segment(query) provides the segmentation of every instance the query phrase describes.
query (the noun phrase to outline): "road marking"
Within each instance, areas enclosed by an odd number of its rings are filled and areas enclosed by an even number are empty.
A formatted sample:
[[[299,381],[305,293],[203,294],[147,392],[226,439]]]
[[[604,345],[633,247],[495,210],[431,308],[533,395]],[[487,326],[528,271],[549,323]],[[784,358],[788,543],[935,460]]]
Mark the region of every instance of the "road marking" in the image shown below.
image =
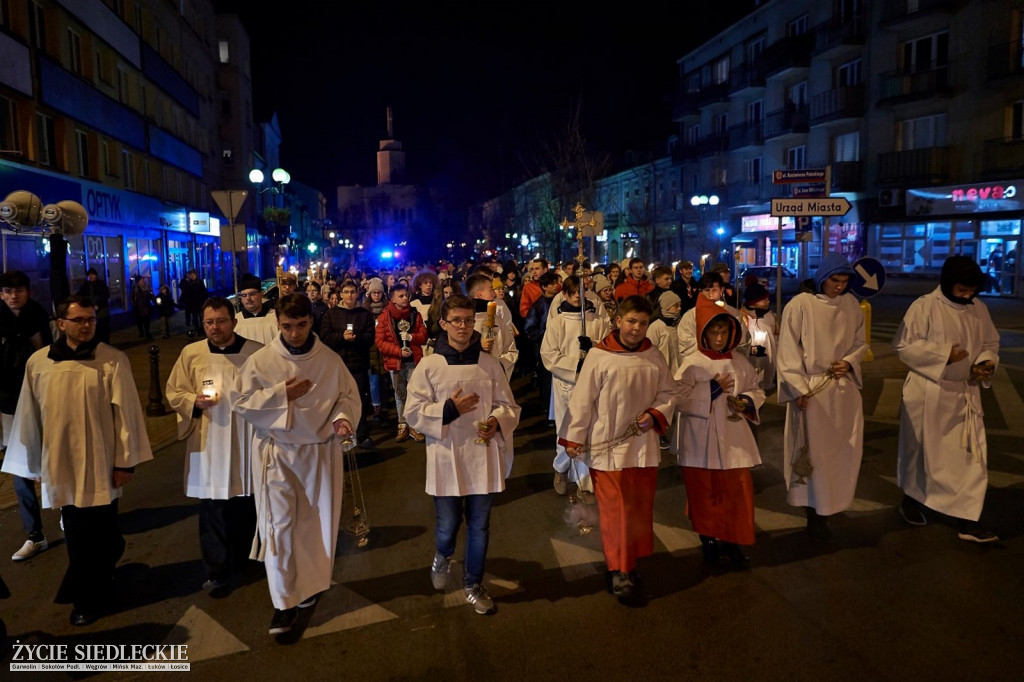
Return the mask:
[[[659,541],[663,544],[670,553],[699,547],[701,544],[699,536],[691,530],[670,526],[664,524],[654,523],[653,526],[654,532]]]
[[[1007,488],[1021,484],[1024,480],[1024,475],[1010,473],[1006,472],[996,471],[989,469],[988,474],[988,482],[990,487],[999,488]]]
[[[304,639],[398,618],[398,615],[342,586],[336,586],[323,593],[315,607],[309,625],[302,634]]]
[[[161,644],[182,645],[188,645],[188,657],[190,662],[208,659],[251,650],[222,625],[199,607],[192,604]]]
[[[550,542],[565,581],[569,582],[590,577],[599,573],[603,569],[604,559],[603,553],[583,546],[557,539],[551,537]]]
[[[876,501],[859,498],[854,498],[850,505],[846,511],[858,513],[859,512],[876,512],[880,510],[893,508],[893,505],[882,503]]]
[[[1024,422],[1024,402],[1013,386],[1008,372],[1001,366],[996,369],[992,383],[992,389],[997,403],[1008,429],[1004,430],[987,429],[990,433],[1008,434],[1018,431]]]
[[[790,530],[798,528],[804,528],[806,525],[806,518],[802,516],[759,508],[755,508],[755,525],[761,530],[767,532],[783,530]]]
[[[464,582],[462,562],[452,562],[449,576],[448,589],[445,594],[443,602],[444,608],[463,607],[467,605],[466,598],[463,587]],[[524,591],[518,582],[508,580],[485,573],[481,581],[492,597],[499,598],[514,593]]]

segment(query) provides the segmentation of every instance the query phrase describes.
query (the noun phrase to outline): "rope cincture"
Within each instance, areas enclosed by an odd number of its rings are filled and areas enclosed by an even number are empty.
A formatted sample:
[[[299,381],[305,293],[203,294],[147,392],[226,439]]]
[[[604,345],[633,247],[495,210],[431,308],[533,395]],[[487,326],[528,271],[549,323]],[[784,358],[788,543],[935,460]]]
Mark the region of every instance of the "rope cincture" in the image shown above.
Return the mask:
[[[802,435],[802,444],[798,454],[791,463],[791,470],[796,479],[792,481],[792,485],[806,484],[806,477],[812,475],[814,469],[809,457],[809,443],[804,410],[799,410],[798,421],[798,428]],[[803,397],[810,398],[824,391],[837,378],[831,367],[822,374],[822,381],[808,391]]]

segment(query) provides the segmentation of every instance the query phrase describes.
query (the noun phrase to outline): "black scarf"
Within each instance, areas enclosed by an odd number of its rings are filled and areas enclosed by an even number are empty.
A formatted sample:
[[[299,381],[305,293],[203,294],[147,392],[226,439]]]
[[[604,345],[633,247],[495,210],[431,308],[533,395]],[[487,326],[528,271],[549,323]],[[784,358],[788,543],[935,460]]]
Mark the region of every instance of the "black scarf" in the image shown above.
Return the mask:
[[[90,341],[85,343],[79,344],[77,348],[73,349],[67,344],[66,336],[60,335],[58,339],[50,346],[47,357],[55,362],[74,360],[91,360],[95,358],[95,350],[100,342],[99,338],[95,337]]]

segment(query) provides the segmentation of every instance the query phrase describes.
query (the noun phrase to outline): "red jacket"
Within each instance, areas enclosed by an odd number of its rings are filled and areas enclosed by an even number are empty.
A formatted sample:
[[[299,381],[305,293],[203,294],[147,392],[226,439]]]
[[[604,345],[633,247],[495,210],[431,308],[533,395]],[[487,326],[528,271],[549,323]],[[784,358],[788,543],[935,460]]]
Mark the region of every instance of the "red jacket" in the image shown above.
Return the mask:
[[[384,369],[390,371],[396,371],[400,369],[403,358],[401,353],[402,345],[396,326],[397,322],[402,319],[408,319],[411,325],[409,331],[412,337],[408,344],[412,351],[412,361],[417,364],[423,357],[422,346],[427,342],[428,334],[422,317],[416,309],[410,306],[404,310],[400,310],[390,301],[378,318],[375,336],[375,342],[382,358]]]
[[[645,296],[654,289],[653,283],[649,279],[634,280],[631,276],[627,276],[623,282],[616,287],[614,294],[616,300],[621,302],[625,298],[632,295]]]
[[[524,318],[528,316],[530,310],[535,302],[543,296],[543,290],[539,283],[534,280],[524,284],[520,298],[520,307],[519,305],[520,316]],[[561,284],[559,283],[556,291],[561,291]]]

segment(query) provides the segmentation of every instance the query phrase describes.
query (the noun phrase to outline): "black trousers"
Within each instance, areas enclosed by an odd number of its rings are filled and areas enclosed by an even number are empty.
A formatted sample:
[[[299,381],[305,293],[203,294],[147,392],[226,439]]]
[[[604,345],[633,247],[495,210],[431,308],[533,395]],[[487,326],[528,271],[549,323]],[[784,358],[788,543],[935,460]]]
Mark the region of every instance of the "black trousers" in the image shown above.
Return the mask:
[[[57,603],[73,603],[76,609],[91,613],[101,612],[104,601],[108,599],[115,566],[123,554],[125,543],[118,526],[118,499],[109,504],[91,507],[63,506],[61,512],[68,555],[68,567],[57,597]]]
[[[227,581],[232,571],[237,571],[246,565],[256,528],[256,508],[253,496],[237,496],[226,500],[214,499],[201,499],[199,514],[199,534],[201,555],[210,579],[220,581]]]
[[[357,442],[360,442],[369,437],[369,420],[373,413],[373,408],[370,389],[369,374],[365,369],[364,371],[357,371],[352,373],[359,391],[361,403],[361,417],[356,428],[356,434]]]

